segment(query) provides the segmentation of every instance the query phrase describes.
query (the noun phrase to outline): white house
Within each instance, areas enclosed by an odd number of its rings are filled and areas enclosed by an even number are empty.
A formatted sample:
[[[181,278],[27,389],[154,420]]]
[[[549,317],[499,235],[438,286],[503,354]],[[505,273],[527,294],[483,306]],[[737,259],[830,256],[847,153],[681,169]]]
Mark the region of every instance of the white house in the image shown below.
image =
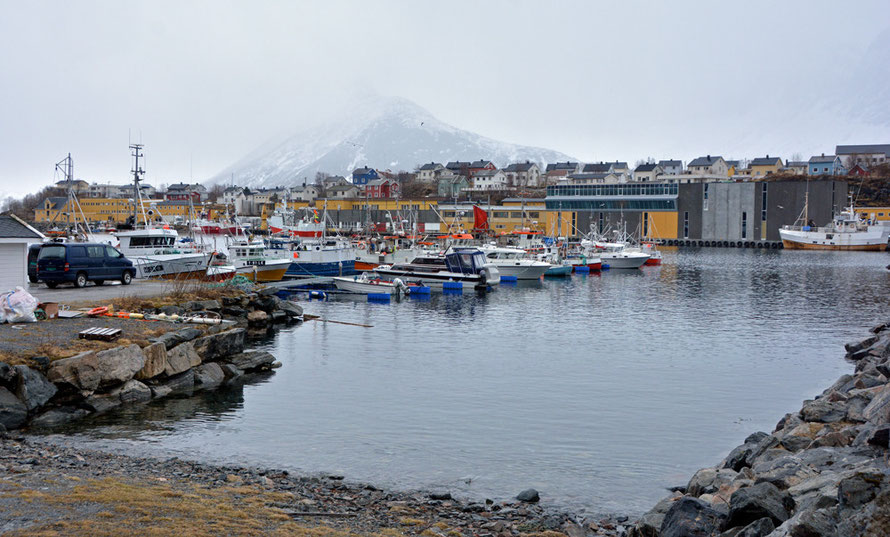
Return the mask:
[[[505,190],[508,185],[507,175],[501,170],[484,170],[478,172],[473,176],[472,181],[473,185],[471,189],[475,191],[494,190]]]
[[[430,183],[435,181],[438,177],[442,170],[446,170],[445,166],[439,163],[432,162],[418,167],[416,178],[420,181]]]
[[[649,163],[647,164],[642,164],[636,167],[633,173],[633,180],[637,182],[655,182],[659,176],[663,174],[663,169],[657,164]]]
[[[40,242],[45,238],[41,233],[14,215],[10,213],[0,215],[0,292],[10,291],[19,286],[27,289],[28,283],[27,269],[28,263],[28,244]]]
[[[728,166],[725,160],[722,156],[714,156],[708,155],[704,157],[699,157],[690,162],[687,167],[687,172],[694,175],[724,176],[728,176]]]
[[[508,165],[503,171],[507,177],[508,183],[514,186],[527,187],[533,187],[538,186],[541,182],[541,171],[537,164],[533,162],[527,161],[523,163],[516,163]]]
[[[344,185],[338,185],[327,188],[327,195],[329,199],[339,199],[356,198],[360,196],[361,192],[361,188],[352,184],[348,184]]]
[[[890,144],[868,144],[864,145],[837,145],[835,155],[839,156],[843,167],[850,170],[856,163],[866,168],[885,163],[890,161]]]
[[[680,175],[683,171],[683,166],[682,161],[676,160],[659,160],[658,165],[663,169],[663,174],[668,175]]]

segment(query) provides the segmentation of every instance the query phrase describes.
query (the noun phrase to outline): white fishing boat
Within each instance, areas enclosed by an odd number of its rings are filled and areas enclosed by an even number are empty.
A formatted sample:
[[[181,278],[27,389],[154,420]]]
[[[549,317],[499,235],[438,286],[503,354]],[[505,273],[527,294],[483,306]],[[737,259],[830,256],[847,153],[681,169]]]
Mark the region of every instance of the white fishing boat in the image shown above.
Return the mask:
[[[136,278],[160,277],[165,279],[200,278],[205,277],[212,253],[202,251],[195,247],[177,245],[178,232],[164,225],[163,227],[149,227],[128,231],[123,231],[113,234],[120,242],[119,250],[128,258],[132,260],[137,270]]]
[[[850,205],[846,208],[825,227],[817,227],[809,225],[785,225],[778,231],[785,249],[845,250],[864,251],[884,251],[887,247],[890,234],[890,226],[879,224],[869,224],[865,215],[857,212],[851,199]],[[807,205],[805,201],[804,213],[800,220],[807,222]]]
[[[278,251],[268,250],[262,240],[252,240],[243,238],[234,240],[228,245],[229,259],[230,263],[235,267],[237,274],[242,275],[253,281],[262,282],[272,282],[282,280],[291,263],[291,259]]]
[[[626,242],[608,242],[594,241],[589,245],[596,251],[603,265],[608,265],[610,269],[637,269],[643,266],[650,259],[650,255],[645,253],[628,248]],[[582,246],[585,242],[586,241],[582,241]]]
[[[459,283],[463,287],[471,287],[481,289],[500,284],[500,274],[497,267],[487,261],[482,251],[475,249],[452,249],[443,256],[419,256],[409,263],[401,263],[390,266],[382,265],[375,269],[375,273],[386,278],[397,278],[420,282],[424,285],[437,289],[443,289]]]
[[[546,262],[529,258],[527,252],[523,249],[503,247],[492,245],[484,245],[479,248],[485,254],[487,262],[497,267],[501,277],[515,278],[519,280],[535,280],[543,276],[552,265]]]

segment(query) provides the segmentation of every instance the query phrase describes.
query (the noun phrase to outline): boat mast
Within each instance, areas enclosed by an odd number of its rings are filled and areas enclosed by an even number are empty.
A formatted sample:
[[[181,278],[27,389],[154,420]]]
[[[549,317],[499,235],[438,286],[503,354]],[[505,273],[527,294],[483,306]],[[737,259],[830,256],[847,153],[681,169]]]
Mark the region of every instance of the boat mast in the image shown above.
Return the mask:
[[[55,165],[56,171],[64,174],[65,178],[67,193],[66,215],[67,221],[67,228],[71,229],[72,225],[71,218],[73,212],[74,220],[74,234],[77,235],[79,225],[77,219],[79,213],[83,223],[84,234],[88,240],[92,239],[91,234],[91,230],[77,198],[74,188],[73,160],[70,152],[67,157]]]
[[[142,155],[143,144],[130,143],[129,147],[131,150],[131,154],[134,158],[134,165],[131,171],[134,179],[134,208],[133,217],[135,226],[138,221],[138,214],[141,209],[144,224],[148,224],[141,198],[141,191],[139,184],[144,171],[139,164],[139,160]]]

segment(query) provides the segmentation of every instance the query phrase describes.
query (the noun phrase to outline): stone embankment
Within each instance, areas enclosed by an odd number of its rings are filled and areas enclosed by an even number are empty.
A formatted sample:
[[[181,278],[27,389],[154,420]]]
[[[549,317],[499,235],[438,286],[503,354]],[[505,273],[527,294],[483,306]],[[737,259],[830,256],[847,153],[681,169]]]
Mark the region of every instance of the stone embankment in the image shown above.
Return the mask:
[[[772,433],[760,432],[751,435],[716,466],[699,470],[688,483],[660,502],[631,528],[629,534],[634,537],[821,537],[890,536],[890,470],[888,466],[890,431],[890,322],[871,329],[873,335],[862,341],[847,345],[847,359],[855,362],[855,373],[844,375],[815,399],[805,401],[800,411],[784,415]]]
[[[270,290],[243,296],[185,303],[180,306],[165,306],[152,313],[181,314],[198,310],[218,312],[225,318],[234,322],[205,327],[184,327],[180,324],[170,324],[171,330],[155,338],[143,347],[133,344],[97,351],[89,350],[68,358],[52,361],[35,359],[31,365],[9,365],[0,361],[0,430],[26,427],[52,427],[125,404],[143,403],[172,394],[217,388],[247,373],[268,370],[279,365],[269,352],[245,350],[246,341],[252,336],[264,335],[273,324],[301,318],[302,310],[299,305],[278,299]]]

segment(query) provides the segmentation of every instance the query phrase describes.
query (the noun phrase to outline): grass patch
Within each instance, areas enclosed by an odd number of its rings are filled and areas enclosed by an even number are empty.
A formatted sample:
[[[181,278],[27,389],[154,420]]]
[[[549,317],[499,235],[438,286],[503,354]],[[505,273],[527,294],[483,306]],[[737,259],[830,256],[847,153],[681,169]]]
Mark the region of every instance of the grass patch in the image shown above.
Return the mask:
[[[323,526],[305,526],[295,523],[285,512],[268,504],[281,498],[281,494],[269,494],[257,486],[210,488],[186,484],[177,485],[150,483],[111,478],[77,484],[69,489],[46,494],[28,489],[9,492],[3,495],[48,506],[67,512],[63,520],[47,520],[25,529],[4,533],[10,537],[64,535],[68,536],[115,537],[121,535],[196,537],[225,535],[236,537],[261,536],[288,537],[360,537],[364,535]],[[402,537],[401,533],[391,530],[369,535],[375,537]]]

